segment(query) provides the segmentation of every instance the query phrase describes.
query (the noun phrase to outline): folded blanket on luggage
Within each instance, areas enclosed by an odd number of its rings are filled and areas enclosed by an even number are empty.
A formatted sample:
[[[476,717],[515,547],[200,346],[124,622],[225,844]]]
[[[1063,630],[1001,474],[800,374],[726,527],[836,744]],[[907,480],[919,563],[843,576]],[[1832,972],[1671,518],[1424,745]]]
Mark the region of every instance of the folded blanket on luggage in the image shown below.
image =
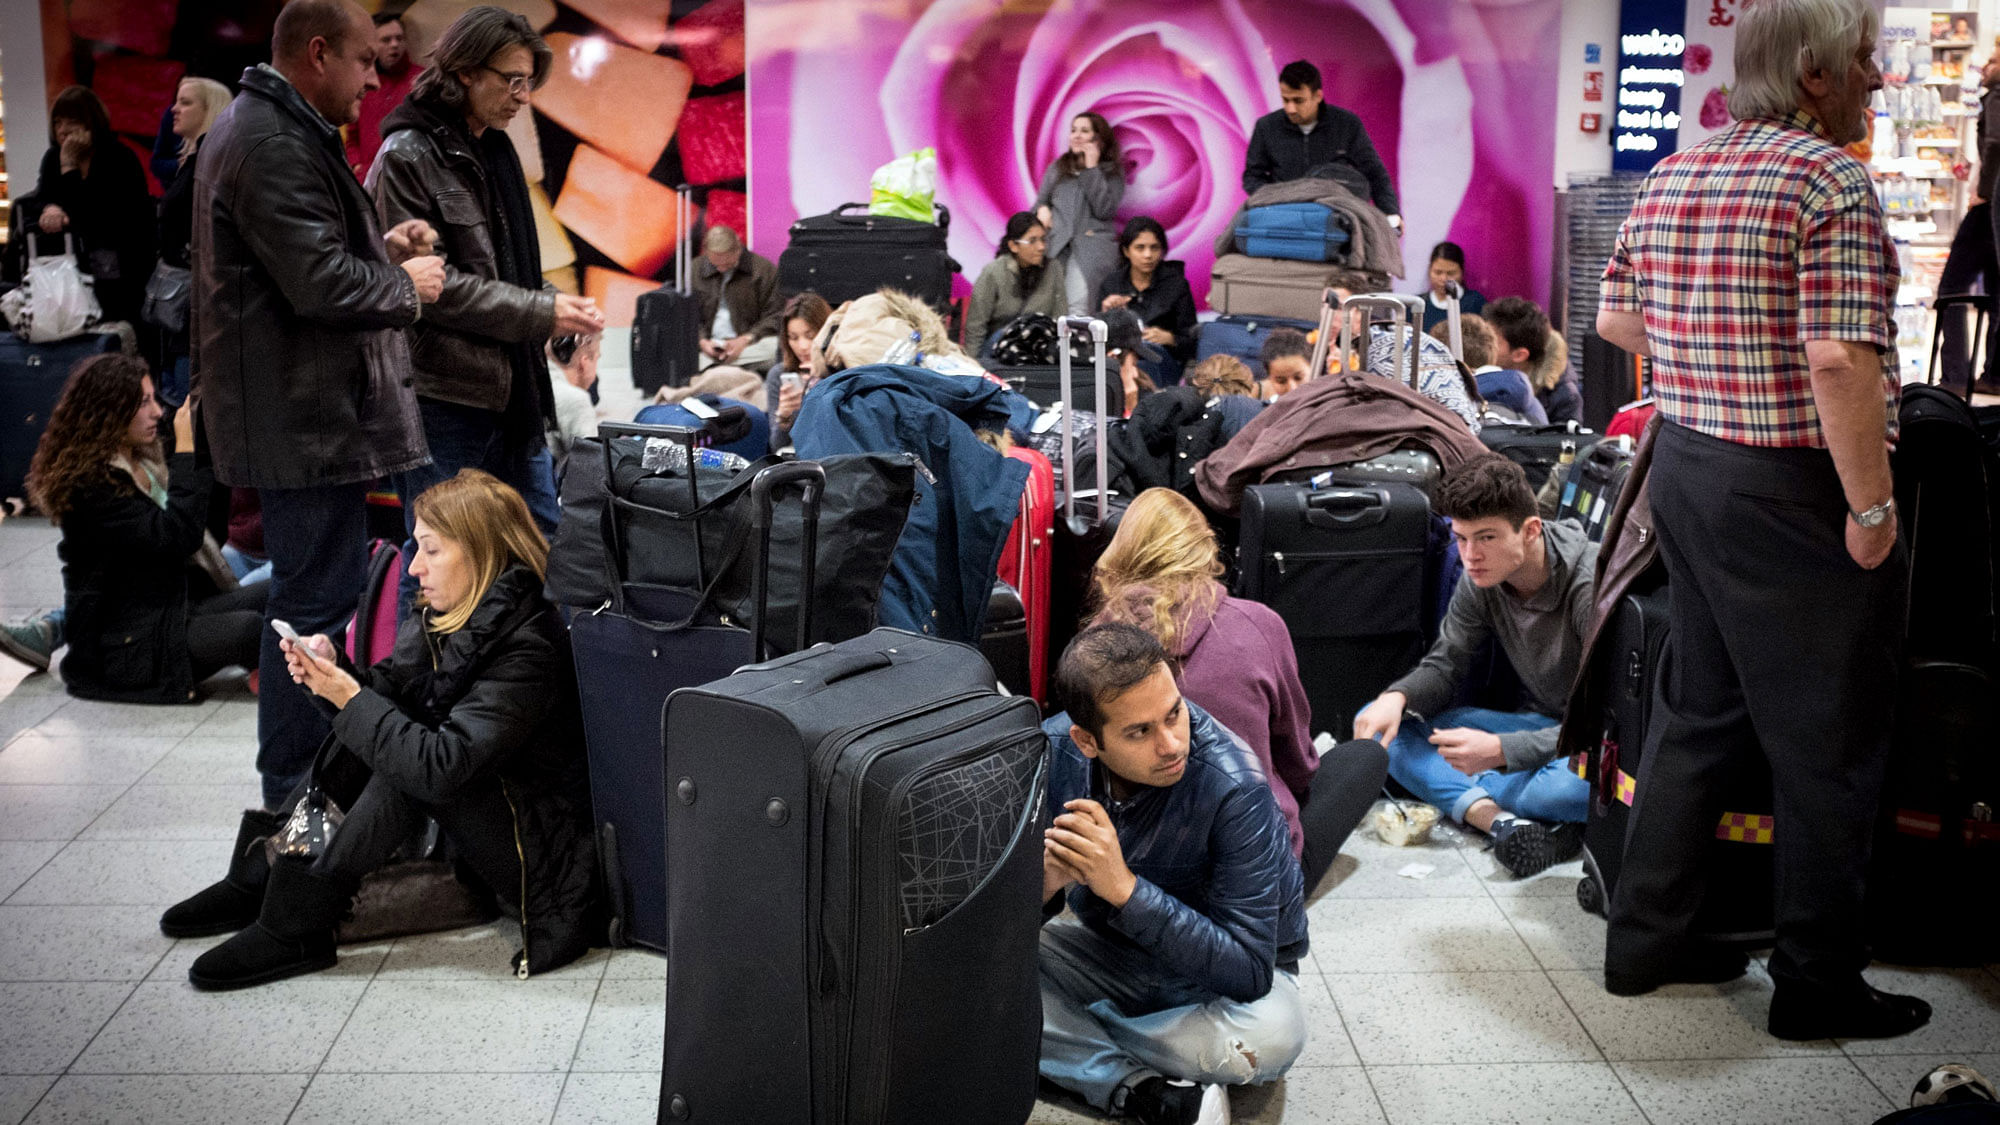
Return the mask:
[[[1365,372],[1320,377],[1281,397],[1250,422],[1231,442],[1210,456],[1195,470],[1195,482],[1210,509],[1230,516],[1238,512],[1244,487],[1266,481],[1279,472],[1334,466],[1375,457],[1400,448],[1413,447],[1431,452],[1446,470],[1487,451],[1457,415],[1443,405],[1399,384]]]
[[[1405,277],[1400,238],[1385,216],[1368,201],[1336,181],[1324,179],[1304,179],[1268,185],[1254,193],[1218,236],[1215,246],[1217,255],[1235,253],[1235,222],[1247,208],[1286,203],[1310,202],[1319,203],[1349,216],[1353,237],[1340,264],[1356,269],[1385,273],[1398,278]]]

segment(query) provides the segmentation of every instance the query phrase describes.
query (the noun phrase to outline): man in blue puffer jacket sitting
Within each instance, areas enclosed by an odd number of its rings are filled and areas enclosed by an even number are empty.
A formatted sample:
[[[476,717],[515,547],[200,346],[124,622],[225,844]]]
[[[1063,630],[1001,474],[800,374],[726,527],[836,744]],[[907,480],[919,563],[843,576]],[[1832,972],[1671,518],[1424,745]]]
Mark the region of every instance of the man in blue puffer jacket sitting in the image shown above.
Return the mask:
[[[1103,625],[1079,633],[1059,661],[1057,689],[1070,711],[1043,724],[1053,743],[1049,793],[1053,822],[1044,839],[1045,910],[1053,917],[1066,901],[1073,915],[1048,922],[1041,934],[1041,984],[1044,1019],[1040,1074],[1105,1111],[1127,1113],[1148,1124],[1223,1120],[1223,1086],[1273,1082],[1298,1058],[1307,1038],[1296,971],[1308,948],[1302,876],[1289,847],[1286,825],[1253,752],[1211,716],[1182,698],[1164,650],[1150,633],[1130,625]]]

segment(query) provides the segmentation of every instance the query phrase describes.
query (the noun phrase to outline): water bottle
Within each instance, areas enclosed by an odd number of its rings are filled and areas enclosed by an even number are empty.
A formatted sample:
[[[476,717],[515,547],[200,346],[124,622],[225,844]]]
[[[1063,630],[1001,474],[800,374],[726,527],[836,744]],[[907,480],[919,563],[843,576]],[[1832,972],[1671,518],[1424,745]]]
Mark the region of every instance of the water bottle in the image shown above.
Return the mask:
[[[913,330],[908,337],[891,346],[882,358],[881,363],[893,365],[911,365],[917,363],[922,356],[919,350],[920,332]]]

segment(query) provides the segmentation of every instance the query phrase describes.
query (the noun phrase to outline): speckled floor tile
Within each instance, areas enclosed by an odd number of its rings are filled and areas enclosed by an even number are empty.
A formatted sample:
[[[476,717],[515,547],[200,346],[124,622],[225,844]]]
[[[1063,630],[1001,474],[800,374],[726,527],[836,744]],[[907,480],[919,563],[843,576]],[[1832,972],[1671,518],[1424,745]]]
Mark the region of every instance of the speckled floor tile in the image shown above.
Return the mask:
[[[1317,945],[1316,959],[1323,973],[1469,972],[1537,969],[1536,960],[1492,899],[1481,894],[1478,898],[1446,899],[1356,899],[1326,898],[1309,908],[1308,919],[1312,934],[1340,933],[1341,939],[1332,949]]]
[[[1616,997],[1603,990],[1602,972],[1554,972],[1549,975],[1610,1060],[1756,1058],[1825,1054],[1838,1050],[1830,1041],[1790,1042],[1770,1037],[1766,1025],[1773,986],[1763,966],[1752,962],[1744,978],[1718,985],[1688,984],[1666,986],[1640,997]]]
[[[83,737],[105,734],[124,734],[166,736],[186,735],[207,720],[221,704],[213,700],[182,706],[161,706],[109,703],[90,700],[70,699],[60,708],[36,724],[36,730],[45,735]]]
[[[1604,1063],[1546,1063],[1538,1064],[1400,1066],[1370,1067],[1367,1073],[1392,1123],[1421,1123],[1475,1120],[1481,1125],[1645,1125],[1645,1119],[1610,1067]],[[1468,1113],[1468,1106],[1479,1106],[1477,1113]]]
[[[178,737],[130,736],[52,737],[30,730],[0,749],[0,784],[132,785],[180,742]]]
[[[1230,1094],[1233,1121],[1238,1125],[1350,1125],[1368,1125],[1387,1122],[1364,1070],[1354,1067],[1294,1068],[1280,1081],[1269,1086],[1231,1089]]]
[[[36,694],[24,696],[12,696],[0,701],[0,739],[10,739],[19,733],[33,729],[67,702],[66,696]]]
[[[1496,896],[1495,900],[1544,969],[1603,973],[1606,921],[1583,910],[1574,900],[1549,896]]]
[[[134,985],[127,983],[70,983],[0,983],[0,1072],[27,1074],[59,1073],[66,1069],[132,993]]]
[[[158,912],[148,907],[30,906],[0,906],[0,981],[106,981],[143,979],[174,943],[157,929]]]
[[[511,959],[521,946],[519,925],[498,922],[467,929],[397,938],[379,972],[381,980],[466,980],[487,981],[512,979]],[[603,974],[610,951],[593,950],[569,965],[537,977],[554,980],[595,980]]]
[[[666,979],[668,962],[664,955],[636,948],[612,950],[603,978],[609,980],[636,979]]]
[[[71,1068],[76,1073],[117,1074],[251,1074],[308,1073],[322,1059],[365,987],[365,981],[304,977],[226,993],[200,993],[184,982],[144,982]]]
[[[28,1120],[31,1125],[278,1125],[286,1121],[308,1080],[304,1074],[158,1075],[70,1075],[63,1078],[47,1095]]]
[[[1367,1066],[1404,1064],[1599,1061],[1601,1056],[1543,972],[1536,971],[1444,974],[1329,974],[1327,978],[1362,1062]]]
[[[563,1072],[569,1068],[598,986],[597,981],[505,981],[494,982],[442,981],[377,982],[371,985],[321,1068],[327,1072]]]
[[[1849,1055],[1936,1053],[1942,1062],[1961,1054],[2000,1052],[2000,981],[1978,969],[1896,969],[1876,965],[1865,974],[1872,985],[1886,991],[1918,996],[1933,1005],[1933,1018],[1924,1028],[1894,1039],[1842,1041],[1842,1047]]]
[[[635,1122],[652,1122],[658,1114],[659,1073],[589,1073],[573,1072],[568,1077],[552,1125],[628,1125]]]
[[[11,840],[69,840],[85,829],[125,791],[125,785],[46,785],[0,784],[0,838]]]
[[[143,782],[125,791],[79,838],[85,840],[214,840],[228,844],[236,839],[243,810],[261,805],[261,787],[253,776],[232,783],[216,785],[162,785]]]
[[[228,843],[212,841],[79,841],[68,844],[8,899],[8,905],[150,905],[165,908],[210,884],[226,873]]]
[[[1992,1081],[2000,1081],[2000,1053],[1976,1053],[1940,1056],[1935,1054],[1891,1055],[1849,1055],[1853,1062],[1890,1101],[1899,1107],[1906,1106],[1912,1090],[1918,1081],[1941,1063],[1954,1062],[1969,1065]]]
[[[18,1125],[60,1076],[52,1075],[0,1075],[0,1125]]]
[[[554,1113],[565,1082],[562,1074],[320,1074],[314,1078],[287,1125],[343,1125],[354,1122],[420,1121],[430,1125],[546,1125]]]
[[[254,734],[220,735],[199,731],[178,741],[172,750],[158,760],[141,780],[146,784],[169,785],[197,785],[260,784],[256,766],[257,744]]]
[[[254,699],[223,701],[205,717],[196,730],[197,736],[209,736],[214,735],[255,737],[257,733],[257,718],[258,710]]]
[[[1869,1125],[1894,1107],[1845,1056],[1808,1058],[1625,1062],[1612,1065],[1652,1125]]]
[[[1294,1067],[1357,1066],[1360,1062],[1331,993],[1323,977],[1316,974],[1301,975],[1299,983],[1301,997],[1306,1009],[1308,1040],[1304,1051],[1295,1063]]]
[[[666,989],[665,981],[621,980],[601,983],[573,1063],[575,1070],[592,1072],[613,1071],[658,1072],[662,1066]]]
[[[66,846],[60,841],[0,841],[0,902],[4,902],[40,868],[59,853]]]
[[[1457,846],[1434,844],[1411,847],[1393,847],[1358,832],[1343,845],[1341,856],[1354,862],[1352,870],[1335,886],[1329,887],[1321,900],[1450,898],[1483,897],[1487,893]],[[1406,877],[1398,873],[1413,865],[1429,867],[1433,870],[1419,878]]]

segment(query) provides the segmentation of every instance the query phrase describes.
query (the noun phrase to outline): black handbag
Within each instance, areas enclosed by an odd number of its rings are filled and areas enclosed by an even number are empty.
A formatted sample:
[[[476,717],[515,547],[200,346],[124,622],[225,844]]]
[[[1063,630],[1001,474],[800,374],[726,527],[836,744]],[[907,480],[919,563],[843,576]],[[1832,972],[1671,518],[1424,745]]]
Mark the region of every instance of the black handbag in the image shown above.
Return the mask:
[[[550,553],[547,586],[552,601],[587,608],[622,604],[624,587],[662,587],[703,593],[701,609],[738,625],[752,622],[757,554],[750,486],[759,471],[781,461],[773,456],[737,470],[703,464],[694,430],[607,422],[594,446],[579,442],[568,463],[562,490],[563,517]],[[804,514],[794,505],[778,509],[771,529],[768,620],[760,623],[773,642],[792,644],[803,599],[812,602],[811,642],[848,640],[874,628],[881,588],[916,494],[914,454],[839,455],[818,461],[825,472],[811,592],[803,589]]]
[[[183,332],[187,329],[189,303],[191,291],[191,271],[163,261],[157,264],[145,287],[141,318],[147,323],[171,332]]]

